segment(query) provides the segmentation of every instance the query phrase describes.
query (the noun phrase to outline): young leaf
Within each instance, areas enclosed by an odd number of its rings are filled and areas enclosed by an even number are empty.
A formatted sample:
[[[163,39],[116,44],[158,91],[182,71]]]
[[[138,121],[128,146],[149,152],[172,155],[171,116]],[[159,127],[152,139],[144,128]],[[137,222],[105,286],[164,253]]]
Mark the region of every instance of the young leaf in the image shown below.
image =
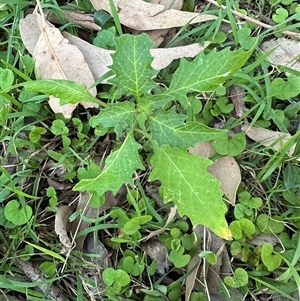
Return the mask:
[[[231,222],[229,227],[231,231],[233,237],[237,240],[241,239],[244,237],[251,238],[252,236],[255,232],[255,227],[253,223],[249,220],[245,218],[241,218],[240,220],[235,220]]]
[[[231,239],[231,234],[224,216],[227,209],[222,199],[222,192],[220,188],[220,182],[205,170],[212,163],[210,160],[191,154],[186,151],[164,145],[161,147],[155,147],[153,156],[151,162],[153,169],[149,178],[150,181],[157,179],[161,180],[163,191],[163,198],[165,202],[173,201],[178,208],[179,214],[188,216],[194,226],[201,224],[205,225],[221,237],[227,239]]]
[[[169,90],[166,94],[171,95],[179,101],[185,107],[187,107],[188,101],[186,95],[188,91],[198,91],[196,92],[213,91],[216,89],[226,80],[242,67],[249,57],[252,52],[245,52],[241,49],[237,51],[232,52],[228,47],[223,50],[218,52],[214,49],[210,53],[206,55],[201,51],[194,60],[189,62],[185,59],[181,59],[179,67],[174,74]]]
[[[116,103],[109,104],[107,109],[101,111],[98,115],[91,118],[89,122],[92,127],[96,127],[100,122],[105,128],[114,127],[115,131],[118,137],[120,137],[125,129],[132,127],[136,114],[136,110],[134,104],[127,101]]]
[[[150,48],[152,47],[153,43],[146,34],[143,34],[138,36],[130,35],[123,35],[116,39],[116,52],[112,55],[113,61],[111,68],[115,73],[117,75],[109,81],[118,87],[119,93],[134,96],[138,99],[142,95],[148,93],[149,90],[156,86],[152,79],[157,73],[151,66],[153,59],[150,53]]]
[[[242,287],[248,284],[248,276],[247,272],[243,269],[241,268],[237,268],[234,273],[234,275],[233,277],[229,276],[225,277],[224,281],[226,285],[227,285],[234,288]]]
[[[134,139],[132,133],[129,133],[119,149],[110,154],[107,158],[105,162],[105,167],[102,171],[96,178],[92,179],[83,179],[75,185],[74,190],[77,191],[87,191],[91,193],[96,193],[100,195],[104,194],[107,190],[111,190],[114,195],[124,183],[132,184],[132,174],[138,169],[145,169],[139,157],[138,150],[142,147]]]
[[[238,155],[245,149],[246,145],[246,141],[245,134],[243,133],[236,133],[230,137],[226,136],[219,137],[218,139],[214,139],[213,144],[214,147],[216,151],[217,152],[221,155],[237,156]]]
[[[16,225],[22,225],[28,222],[32,215],[32,209],[28,204],[24,207],[22,207],[21,203],[17,200],[11,200],[6,204],[4,212],[5,216],[7,220],[12,222]]]
[[[148,130],[152,131],[152,135],[153,139],[157,141],[160,146],[167,144],[173,147],[177,147],[182,148],[192,146],[196,143],[210,140],[215,139],[217,140],[222,137],[227,137],[227,130],[222,130],[210,128],[203,124],[197,122],[193,122],[183,123],[187,116],[178,114],[175,111],[175,107],[166,113],[162,110],[157,111],[154,116],[150,116],[151,123]]]
[[[87,89],[83,84],[79,84],[73,81],[67,80],[56,79],[54,80],[50,79],[48,80],[37,80],[24,82],[23,85],[26,91],[39,92],[49,95],[53,95],[55,97],[60,98],[60,104],[63,105],[70,103],[75,104],[81,101],[95,102],[99,104],[99,100],[98,100],[91,95]]]
[[[281,256],[278,254],[272,254],[273,250],[273,246],[269,243],[264,243],[262,246],[261,253],[261,257],[264,264],[268,269],[271,272],[278,268],[281,264],[282,260]]]

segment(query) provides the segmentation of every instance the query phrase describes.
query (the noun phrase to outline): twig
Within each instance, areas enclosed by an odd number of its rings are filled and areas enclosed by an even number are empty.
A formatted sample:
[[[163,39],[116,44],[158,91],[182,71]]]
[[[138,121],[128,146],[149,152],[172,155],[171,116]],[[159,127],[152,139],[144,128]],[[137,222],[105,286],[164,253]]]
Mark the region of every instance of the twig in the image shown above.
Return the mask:
[[[231,9],[231,12],[235,15],[259,26],[265,28],[271,28],[272,26],[256,20],[252,18],[241,13]],[[290,31],[282,31],[283,34],[290,36],[294,38],[300,39],[300,34]],[[212,0],[205,0],[208,2],[214,5],[223,9],[227,9],[227,7],[223,5],[219,5],[216,1]]]

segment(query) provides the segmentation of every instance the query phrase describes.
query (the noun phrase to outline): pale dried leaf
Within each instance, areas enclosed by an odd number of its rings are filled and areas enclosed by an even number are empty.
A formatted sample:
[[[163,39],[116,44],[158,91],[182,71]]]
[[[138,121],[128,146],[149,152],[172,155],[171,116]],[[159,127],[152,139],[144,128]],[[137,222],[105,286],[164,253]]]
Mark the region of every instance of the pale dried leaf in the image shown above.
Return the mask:
[[[82,251],[84,259],[94,264],[88,264],[84,266],[82,271],[84,278],[90,280],[85,284],[88,288],[90,294],[94,295],[99,295],[99,287],[102,292],[105,285],[99,273],[99,269],[103,269],[107,267],[112,267],[112,263],[109,256],[109,252],[99,239],[97,235],[95,237],[94,233],[89,233],[85,240],[83,251]],[[95,283],[98,285],[92,285],[89,283]]]
[[[267,41],[261,44],[261,49],[265,52],[267,52],[272,49],[276,47],[275,51],[270,54],[268,58],[273,64],[278,65],[287,66],[298,71],[300,71],[300,64],[299,60],[300,50],[300,42],[296,40],[293,40],[285,38],[280,38],[275,40]]]
[[[170,208],[170,212],[169,212],[167,220],[165,225],[161,228],[157,230],[153,231],[150,232],[147,236],[142,239],[144,241],[146,241],[153,237],[157,236],[162,233],[165,232],[166,228],[172,221],[176,215],[177,214],[177,210],[176,206],[174,206]]]
[[[244,130],[246,135],[253,140],[260,143],[264,146],[268,147],[272,147],[276,151],[280,149],[281,146],[291,138],[291,135],[288,133],[284,133],[277,131],[268,130],[263,128],[250,127],[249,125],[243,125],[242,129]],[[293,156],[292,155],[295,149],[295,143],[290,149],[288,153],[289,156]],[[300,158],[297,159],[300,160]]]
[[[221,267],[223,264],[223,252],[227,252],[226,248],[225,247],[225,241],[213,233],[212,231],[208,230],[210,234],[211,240],[210,252],[211,251],[217,255],[217,263],[214,265],[210,265],[207,273],[206,277],[209,293],[213,295],[218,295],[219,291],[218,290],[219,286],[222,281],[221,276]]]
[[[199,52],[204,50],[210,43],[211,42],[205,42],[203,46],[197,43],[192,44],[184,46],[175,47],[169,48],[163,48],[151,49],[150,51],[154,58],[154,59],[151,65],[154,69],[159,70],[163,69],[169,65],[173,60],[178,59],[184,57],[195,57]]]
[[[261,246],[264,244],[262,243],[269,243],[273,245],[274,247],[277,243],[278,245],[280,242],[277,236],[273,234],[271,234],[259,233],[255,238],[248,242],[252,245]]]
[[[46,10],[43,10],[44,15],[47,19],[49,22],[59,24],[73,23],[90,30],[100,31],[102,28],[98,25],[94,23],[94,18],[93,14],[88,13],[84,12],[71,10],[67,10],[65,9],[60,12],[60,16],[58,18],[58,16],[54,10],[48,9],[44,9]]]
[[[33,54],[35,48],[41,34],[43,25],[42,24],[42,19],[40,15],[35,13],[33,14],[28,14],[25,18],[20,20],[19,24],[19,28],[22,40],[23,43],[30,54]],[[49,26],[54,26],[47,22],[45,23]]]
[[[22,39],[25,45],[30,45],[28,50],[32,50],[32,46],[36,42],[34,49],[32,54],[35,60],[35,65],[38,76],[41,79],[63,79],[72,80],[85,85],[86,87],[90,87],[94,82],[93,76],[79,49],[75,46],[70,44],[69,41],[62,36],[59,30],[46,23],[44,28],[39,33],[41,22],[39,18],[41,19],[40,15],[34,14],[34,16],[29,15],[20,22],[20,28]],[[70,118],[76,106],[72,104],[61,106],[58,99],[54,97],[50,97],[49,104],[55,113],[62,113],[66,118]],[[86,102],[83,99],[81,103],[85,108],[98,107],[96,103]],[[26,33],[24,37],[22,33],[28,32],[35,25],[39,30],[35,29],[30,37]],[[97,92],[95,87],[89,90],[90,93],[95,96]],[[28,39],[31,41],[24,41]],[[38,33],[39,35],[37,40]]]
[[[71,184],[62,183],[55,181],[50,178],[47,178],[47,183],[48,181],[49,186],[53,187],[56,190],[66,190],[71,189],[73,185]]]
[[[203,22],[216,19],[216,17],[211,15],[200,15],[197,13],[186,12],[173,9],[165,10],[164,5],[154,4],[148,3],[141,0],[113,0],[121,23],[130,28],[138,30],[144,30],[163,29],[183,26],[190,22],[192,24]],[[104,10],[111,13],[109,2],[109,0],[90,0],[96,10]]]
[[[164,42],[165,36],[169,33],[170,29],[158,29],[156,30],[144,31],[154,43],[153,49],[154,48],[156,48]],[[176,0],[178,1],[170,0],[151,0],[150,3],[163,5],[166,9],[173,8],[171,9],[181,10],[183,4],[183,0]],[[136,30],[132,30],[133,35],[134,34],[138,34],[142,32]]]
[[[67,301],[67,299],[63,294],[59,286],[52,283],[51,283],[49,287],[49,283],[44,283],[48,281],[47,280],[47,279],[43,274],[41,270],[38,265],[33,263],[30,261],[26,261],[19,259],[21,258],[16,258],[14,263],[18,268],[24,272],[29,281],[42,284],[36,284],[35,289],[40,292],[49,300],[63,301]],[[22,300],[24,300],[23,297]]]
[[[98,215],[99,217],[99,208],[93,208],[88,205],[91,195],[85,192],[84,193],[80,193],[78,204],[76,210],[80,212],[85,216],[92,219],[97,217]],[[83,220],[82,220],[79,215],[70,225],[70,233],[71,231],[73,237],[77,237],[76,236],[77,233],[86,229],[89,227],[90,223]],[[75,239],[76,246],[76,250],[82,250],[85,239],[87,235],[88,234],[86,234]]]
[[[181,10],[181,9],[183,5],[183,0],[151,0],[148,2],[152,4],[163,5],[166,11],[166,9],[172,9]]]
[[[86,42],[79,38],[74,36],[67,33],[63,33],[64,37],[65,37],[69,40],[71,44],[76,45],[83,54],[88,65],[93,74],[95,79],[100,77],[110,70],[108,66],[112,65],[112,60],[111,55],[114,51],[103,49],[99,47],[94,46]],[[150,49],[150,52],[154,59],[151,66],[156,70],[160,70],[164,68],[168,65],[174,60],[184,57],[192,57],[196,56],[199,52],[204,50],[209,44],[209,42],[205,42],[203,47],[197,43],[185,46],[175,47],[164,49]]]
[[[55,215],[55,233],[58,235],[59,239],[63,246],[61,253],[65,253],[70,250],[71,250],[72,246],[72,244],[68,236],[69,218],[73,212],[73,208],[69,206],[60,206],[57,210],[56,214]]]
[[[236,198],[236,193],[238,188],[241,181],[241,175],[239,166],[235,161],[234,157],[226,156],[221,158],[214,161],[212,165],[208,166],[207,170],[218,179],[221,183],[221,189],[230,202],[234,207]],[[215,154],[215,150],[213,148],[210,142],[204,142],[202,143],[198,143],[193,147],[189,148],[189,152],[200,156],[208,158]]]
[[[114,51],[103,49],[99,47],[93,45],[87,42],[80,38],[70,34],[66,32],[63,32],[63,36],[70,41],[71,44],[76,46],[81,51],[84,56],[85,60],[89,67],[93,75],[95,80],[101,77],[110,70],[108,66],[112,65],[112,60],[111,55]]]

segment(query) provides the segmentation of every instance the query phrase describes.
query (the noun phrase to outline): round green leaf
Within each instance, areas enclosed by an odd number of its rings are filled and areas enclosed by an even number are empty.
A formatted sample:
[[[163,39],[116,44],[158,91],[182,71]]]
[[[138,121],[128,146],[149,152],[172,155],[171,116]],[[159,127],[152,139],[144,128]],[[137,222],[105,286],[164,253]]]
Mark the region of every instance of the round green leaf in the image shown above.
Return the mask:
[[[234,288],[242,287],[248,284],[248,276],[247,272],[243,269],[241,268],[237,268],[234,273],[234,275],[233,277],[229,276],[225,277],[224,281],[226,285],[227,285]]]
[[[39,141],[40,139],[42,134],[44,134],[48,131],[45,128],[41,127],[36,127],[32,129],[29,135],[30,141],[34,143],[40,142]]]
[[[1,89],[5,90],[11,86],[12,86],[14,80],[14,76],[13,72],[9,69],[6,69],[0,68],[0,85]]]
[[[253,223],[249,220],[245,218],[241,218],[243,219],[233,221],[229,226],[230,229],[233,237],[234,238],[238,240],[244,237],[245,238],[251,238],[252,236],[255,232],[255,227]]]
[[[32,215],[32,208],[26,204],[25,207],[22,207],[19,201],[15,200],[11,200],[6,204],[4,213],[7,220],[11,221],[12,222],[16,225],[22,225],[28,222]]]
[[[65,125],[64,121],[60,120],[54,120],[51,127],[51,132],[55,135],[67,135],[69,132],[69,130]]]
[[[56,273],[56,266],[53,262],[47,261],[46,261],[42,263],[39,267],[42,272],[46,277],[50,278],[54,277],[54,276]]]
[[[212,265],[215,265],[217,262],[217,256],[211,251],[202,251],[199,255],[199,257],[204,258]]]
[[[285,21],[288,16],[288,11],[286,9],[282,8],[278,8],[277,10],[276,8],[276,15],[275,13],[272,17],[273,21],[277,23],[281,23]]]
[[[213,141],[213,145],[217,153],[221,155],[237,156],[238,155],[243,152],[246,146],[246,139],[244,133],[239,133],[235,134],[231,137],[226,137],[222,136],[217,140]]]
[[[271,220],[266,214],[261,214],[257,217],[256,222],[256,224],[259,230],[264,233],[268,234],[272,234],[273,233],[277,234],[281,233],[284,229],[284,224],[278,216],[273,216]]]
[[[273,250],[273,246],[269,243],[264,243],[262,246],[261,253],[261,257],[264,264],[270,272],[275,270],[276,269],[281,265],[282,259],[280,255],[278,254],[272,254]]]
[[[173,263],[176,268],[181,268],[187,265],[189,262],[191,258],[192,257],[188,254],[183,255],[184,250],[185,249],[181,246],[177,251],[173,250],[172,249],[169,255],[170,261]]]

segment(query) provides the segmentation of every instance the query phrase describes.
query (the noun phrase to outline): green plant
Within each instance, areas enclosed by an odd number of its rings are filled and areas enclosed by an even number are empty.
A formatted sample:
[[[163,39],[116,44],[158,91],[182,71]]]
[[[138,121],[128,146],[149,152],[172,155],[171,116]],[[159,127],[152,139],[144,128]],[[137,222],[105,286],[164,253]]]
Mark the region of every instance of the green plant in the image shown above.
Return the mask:
[[[117,49],[113,57],[113,64],[111,68],[116,75],[109,81],[117,87],[117,99],[124,95],[128,96],[125,100],[110,104],[96,116],[90,120],[90,124],[93,128],[100,124],[107,128],[113,128],[120,142],[116,144],[114,152],[110,154],[106,160],[106,168],[95,178],[91,180],[82,179],[73,189],[77,191],[86,191],[101,196],[106,190],[110,190],[115,194],[124,182],[132,185],[132,174],[138,170],[143,170],[144,166],[141,157],[151,155],[150,163],[153,167],[149,180],[159,179],[162,183],[162,194],[165,201],[172,199],[177,206],[180,214],[188,216],[194,225],[203,223],[222,237],[229,239],[230,233],[224,217],[226,207],[221,198],[222,194],[218,181],[206,171],[206,167],[211,163],[209,160],[191,155],[186,151],[187,147],[192,146],[195,142],[220,139],[227,136],[226,131],[209,128],[203,124],[194,121],[186,122],[186,115],[176,113],[174,106],[169,109],[160,109],[171,104],[176,99],[184,109],[188,106],[187,92],[191,90],[196,91],[212,91],[217,88],[233,74],[240,69],[250,54],[241,50],[232,53],[228,48],[218,52],[214,51],[207,55],[200,53],[191,63],[183,59],[172,80],[169,89],[158,93],[148,94],[156,85],[152,78],[157,72],[150,67],[152,59],[149,50],[152,44],[145,35],[136,36],[124,35],[116,39]],[[23,84],[26,90],[46,92],[51,90],[53,95],[62,98],[64,103],[75,103],[80,99],[87,99],[102,104],[89,95],[87,90],[77,84],[66,81],[50,80],[27,82]],[[201,216],[188,209],[198,205],[207,212],[207,216]],[[201,189],[196,183],[203,182],[203,187],[211,187],[209,199],[206,188]],[[196,175],[187,167],[192,164],[198,171]],[[205,73],[200,74],[196,71],[200,63]],[[219,66],[214,68],[211,62],[212,57],[214,62],[218,62]],[[214,194],[214,204],[209,201]],[[175,182],[179,184],[175,190],[173,186]],[[215,73],[215,68],[219,69],[217,77]],[[208,78],[214,78],[213,84]],[[144,145],[145,149],[141,151]]]

